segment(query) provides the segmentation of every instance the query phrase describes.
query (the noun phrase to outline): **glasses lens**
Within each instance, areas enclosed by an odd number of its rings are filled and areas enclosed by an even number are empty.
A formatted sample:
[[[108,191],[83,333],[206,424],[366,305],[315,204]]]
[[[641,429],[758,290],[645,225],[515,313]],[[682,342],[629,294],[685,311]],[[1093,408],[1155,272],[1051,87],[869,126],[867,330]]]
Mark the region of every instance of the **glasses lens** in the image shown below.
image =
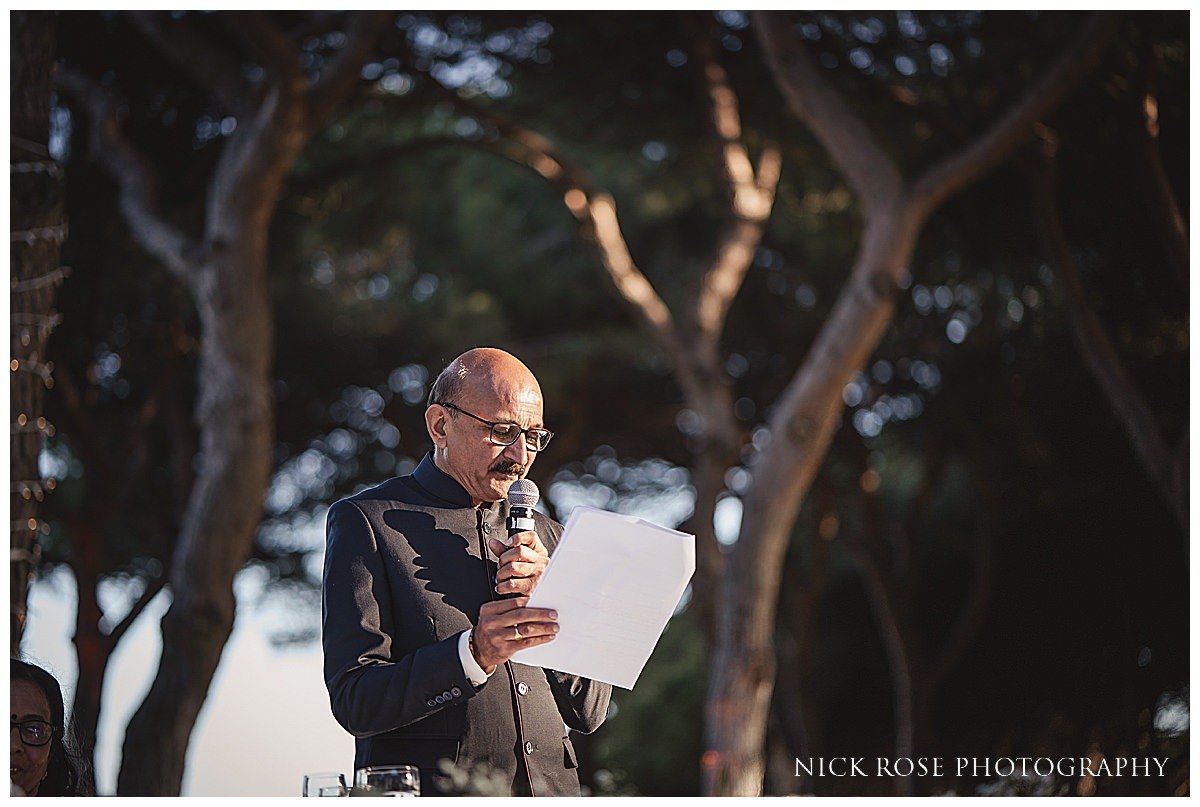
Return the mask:
[[[39,746],[46,744],[51,739],[52,727],[47,723],[39,721],[31,721],[19,724],[19,730],[22,741],[28,745]]]
[[[491,432],[494,442],[500,445],[512,445],[521,434],[521,430],[516,424],[508,423],[497,423],[491,427]]]
[[[545,449],[553,435],[551,432],[543,429],[532,429],[527,432],[527,445],[531,450],[540,451]]]

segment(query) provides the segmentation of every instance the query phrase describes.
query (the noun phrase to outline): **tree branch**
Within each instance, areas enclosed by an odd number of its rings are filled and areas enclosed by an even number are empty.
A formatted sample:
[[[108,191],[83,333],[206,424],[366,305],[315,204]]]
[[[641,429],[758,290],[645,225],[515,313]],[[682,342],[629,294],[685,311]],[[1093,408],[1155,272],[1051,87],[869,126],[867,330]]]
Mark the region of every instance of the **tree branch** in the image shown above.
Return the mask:
[[[199,247],[163,217],[158,207],[156,182],[149,164],[124,135],[118,122],[116,98],[112,92],[77,70],[63,67],[57,74],[57,84],[86,108],[90,121],[90,139],[92,151],[120,188],[119,207],[134,237],[145,250],[158,259],[180,279],[187,281]]]
[[[745,146],[741,142],[742,131],[737,97],[729,83],[727,73],[714,56],[710,40],[698,36],[694,48],[703,68],[711,121],[721,146],[723,174],[729,187],[734,224],[721,239],[715,259],[703,276],[696,301],[696,320],[704,340],[710,342],[712,350],[723,327],[728,310],[739,290],[761,240],[774,203],[774,197],[781,170],[780,148],[772,144],[764,148],[757,173],[753,167]]]
[[[197,86],[209,92],[234,115],[239,117],[247,113],[249,108],[248,87],[241,74],[239,66],[231,55],[224,53],[213,43],[205,41],[203,35],[186,21],[171,22],[165,12],[129,11],[127,15],[142,34],[158,51],[178,68]]]
[[[1109,12],[1095,12],[1089,16],[1076,43],[1060,57],[1041,79],[1019,99],[974,142],[943,159],[923,172],[913,184],[910,197],[923,219],[950,197],[982,176],[1011,153],[1016,146],[1030,137],[1034,125],[1057,105],[1078,81],[1098,60],[1116,29],[1116,15]]]
[[[721,147],[723,169],[737,215],[760,220],[770,213],[770,197],[764,200],[747,152],[741,141],[742,131],[737,97],[729,83],[727,73],[714,55],[711,44],[706,37],[697,37],[693,48],[701,65],[705,81],[710,120]]]
[[[450,93],[460,109],[494,126],[507,143],[496,149],[503,155],[533,169],[560,191],[565,205],[578,222],[584,239],[595,246],[602,265],[618,291],[649,330],[672,365],[687,402],[701,417],[704,438],[714,452],[723,459],[736,452],[740,444],[738,429],[732,417],[732,398],[717,356],[715,337],[696,340],[693,335],[681,333],[671,311],[633,259],[623,235],[612,196],[593,185],[586,172],[562,156],[551,141],[539,133]],[[777,170],[773,163],[760,171],[765,177]],[[717,290],[731,298],[736,292],[736,287],[729,293],[720,285]]]
[[[165,586],[167,578],[165,573],[147,581],[146,588],[135,602],[128,613],[112,629],[106,636],[112,646],[116,646],[132,624],[154,598]]]
[[[815,135],[849,183],[868,218],[877,210],[890,206],[902,192],[902,178],[898,167],[862,121],[822,76],[808,55],[796,41],[786,15],[778,12],[752,12],[754,27],[764,51],[767,64],[790,109]]]
[[[681,365],[686,352],[669,309],[634,261],[623,236],[612,196],[593,187],[587,173],[562,156],[551,141],[540,133],[475,104],[449,91],[447,95],[461,109],[476,118],[490,123],[518,149],[515,153],[504,150],[499,152],[511,159],[518,154],[517,162],[531,168],[562,192],[564,204],[580,224],[585,238],[596,246],[602,263],[620,294],[629,303],[674,363]]]
[[[1107,398],[1133,445],[1135,452],[1158,487],[1186,535],[1188,531],[1188,492],[1183,483],[1186,460],[1181,464],[1177,462],[1158,428],[1148,405],[1129,377],[1099,318],[1088,303],[1079,272],[1066,241],[1054,197],[1052,176],[1049,167],[1045,171],[1033,172],[1031,178],[1035,223],[1048,261],[1063,291],[1076,344],[1096,381]]]
[[[623,235],[612,196],[594,186],[586,171],[566,159],[546,136],[436,85],[434,93],[497,133],[481,139],[454,141],[466,146],[485,149],[536,172],[561,194],[561,199],[578,223],[582,238],[596,248],[599,259],[616,288],[655,339],[673,367],[688,404],[702,416],[706,434],[722,456],[736,451],[740,444],[737,427],[731,419],[732,401],[716,356],[716,338],[695,340],[695,335],[680,333],[670,309],[635,263]],[[736,236],[715,264],[717,272],[710,271],[711,295],[724,298],[717,304],[727,309],[761,236],[762,222],[742,221],[740,228],[760,227],[758,234]],[[779,172],[779,153],[769,148],[762,158],[755,183],[761,186],[761,193],[772,194]],[[374,153],[373,159],[385,159],[410,153],[419,148],[435,147],[445,142],[441,136],[390,146]],[[735,258],[744,262],[732,284],[728,279]],[[348,160],[334,166],[351,165]],[[742,254],[730,256],[739,248]]]
[[[678,366],[687,352],[669,309],[636,265],[624,240],[611,195],[593,188],[583,171],[560,158],[550,141],[535,131],[524,129],[487,111],[471,108],[470,114],[497,125],[508,137],[470,140],[449,136],[423,137],[379,149],[366,156],[351,156],[320,168],[312,178],[299,178],[292,187],[301,191],[319,191],[349,172],[379,165],[387,161],[445,145],[467,146],[500,156],[543,177],[562,193],[562,200],[577,221],[585,239],[596,247],[602,263],[618,291],[650,330],[673,363]],[[695,369],[680,369],[682,384],[700,383],[695,379]]]
[[[1158,104],[1157,99],[1148,89],[1141,100],[1142,125],[1138,127],[1142,154],[1147,170],[1141,175],[1155,213],[1153,217],[1161,235],[1164,249],[1176,280],[1183,290],[1187,291],[1190,262],[1190,247],[1187,226],[1164,166],[1158,146]]]
[[[391,14],[385,11],[354,12],[346,29],[346,41],[341,50],[324,69],[310,91],[311,120],[318,126],[331,115],[335,107],[345,98],[359,78],[363,63],[377,40]]]

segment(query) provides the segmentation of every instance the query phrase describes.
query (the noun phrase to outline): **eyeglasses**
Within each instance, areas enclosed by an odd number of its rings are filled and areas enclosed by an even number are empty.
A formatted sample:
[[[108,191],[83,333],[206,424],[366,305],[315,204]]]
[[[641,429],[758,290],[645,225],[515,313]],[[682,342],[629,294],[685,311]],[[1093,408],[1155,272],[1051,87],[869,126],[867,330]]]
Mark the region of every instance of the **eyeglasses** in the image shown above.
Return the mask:
[[[21,740],[24,744],[31,746],[43,746],[51,741],[54,730],[50,723],[37,719],[30,719],[22,721],[10,721],[10,730],[18,729]]]
[[[495,445],[508,446],[514,444],[521,435],[525,435],[525,444],[530,451],[537,452],[545,449],[554,435],[551,431],[541,428],[533,428],[523,429],[517,424],[509,422],[492,422],[466,411],[451,403],[440,403],[445,407],[457,411],[486,425],[490,428],[490,439]]]

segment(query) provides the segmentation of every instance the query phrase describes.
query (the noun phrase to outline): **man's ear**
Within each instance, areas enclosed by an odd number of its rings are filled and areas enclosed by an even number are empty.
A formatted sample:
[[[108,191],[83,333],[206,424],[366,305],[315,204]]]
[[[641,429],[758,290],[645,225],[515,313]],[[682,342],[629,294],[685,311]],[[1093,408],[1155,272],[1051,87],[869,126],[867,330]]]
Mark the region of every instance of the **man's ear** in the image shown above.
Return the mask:
[[[438,404],[429,405],[425,413],[425,419],[428,433],[433,443],[436,448],[445,448],[447,440],[446,429],[448,421],[448,413],[446,409]]]

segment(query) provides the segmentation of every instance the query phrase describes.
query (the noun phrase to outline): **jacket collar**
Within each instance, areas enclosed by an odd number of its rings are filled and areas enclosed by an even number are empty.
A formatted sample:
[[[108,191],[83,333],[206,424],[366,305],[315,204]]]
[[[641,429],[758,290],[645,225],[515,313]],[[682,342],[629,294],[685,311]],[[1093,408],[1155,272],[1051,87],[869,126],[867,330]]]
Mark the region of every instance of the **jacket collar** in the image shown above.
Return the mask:
[[[472,507],[472,499],[469,493],[454,479],[437,466],[433,458],[432,452],[428,452],[413,472],[413,478],[429,494],[456,507]]]

